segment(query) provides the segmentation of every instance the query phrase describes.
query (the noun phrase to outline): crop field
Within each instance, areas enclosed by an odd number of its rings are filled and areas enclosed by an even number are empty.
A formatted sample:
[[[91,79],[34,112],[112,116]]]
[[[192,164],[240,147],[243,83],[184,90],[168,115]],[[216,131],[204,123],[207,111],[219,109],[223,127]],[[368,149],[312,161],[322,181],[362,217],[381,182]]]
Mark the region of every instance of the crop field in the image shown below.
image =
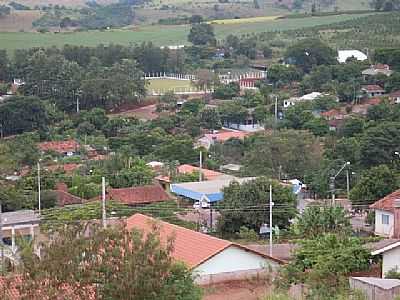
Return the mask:
[[[66,44],[89,46],[95,46],[99,44],[107,44],[112,43],[125,45],[150,41],[157,45],[172,45],[187,44],[187,37],[190,27],[187,25],[178,25],[170,26],[155,25],[151,26],[139,26],[129,30],[116,30],[100,31],[57,33],[12,32],[0,32],[0,49],[5,49],[12,53],[15,49],[37,47],[45,47],[56,46],[60,47]],[[214,25],[216,34],[218,39],[222,39],[228,35],[233,34],[237,35],[249,33],[257,33],[270,31],[298,29],[311,27],[319,25],[326,25],[359,18],[370,14],[356,14],[354,15],[341,15],[318,17],[312,17],[296,19],[282,19],[248,23]]]
[[[193,88],[194,88],[189,80],[164,79],[152,79],[148,80],[149,84],[147,87],[148,91],[163,92],[170,91],[172,90],[176,92],[182,91],[186,89]]]
[[[264,22],[273,21],[283,16],[263,16],[261,17],[244,18],[234,19],[229,19],[215,20],[208,22],[209,24],[218,25],[223,25],[240,24],[253,23],[260,22]]]

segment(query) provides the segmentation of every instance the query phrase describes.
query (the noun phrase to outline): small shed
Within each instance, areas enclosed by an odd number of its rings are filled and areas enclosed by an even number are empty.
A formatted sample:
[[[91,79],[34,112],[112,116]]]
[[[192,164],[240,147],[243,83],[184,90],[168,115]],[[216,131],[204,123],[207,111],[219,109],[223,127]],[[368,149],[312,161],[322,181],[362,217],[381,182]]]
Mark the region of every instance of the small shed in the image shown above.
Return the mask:
[[[394,300],[398,296],[400,296],[400,280],[396,279],[385,279],[373,277],[350,277],[349,280],[350,286],[352,289],[362,291],[366,297],[367,300]]]

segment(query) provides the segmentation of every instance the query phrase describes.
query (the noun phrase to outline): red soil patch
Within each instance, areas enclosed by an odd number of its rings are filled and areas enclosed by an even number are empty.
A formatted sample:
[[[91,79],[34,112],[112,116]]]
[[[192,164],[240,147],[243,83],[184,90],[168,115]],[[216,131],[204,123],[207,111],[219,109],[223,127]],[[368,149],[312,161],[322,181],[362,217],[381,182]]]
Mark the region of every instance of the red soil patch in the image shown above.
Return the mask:
[[[259,281],[255,280],[253,281],[238,281],[212,285],[204,287],[203,286],[204,294],[203,300],[256,300],[260,299],[268,293],[269,289],[265,281]]]

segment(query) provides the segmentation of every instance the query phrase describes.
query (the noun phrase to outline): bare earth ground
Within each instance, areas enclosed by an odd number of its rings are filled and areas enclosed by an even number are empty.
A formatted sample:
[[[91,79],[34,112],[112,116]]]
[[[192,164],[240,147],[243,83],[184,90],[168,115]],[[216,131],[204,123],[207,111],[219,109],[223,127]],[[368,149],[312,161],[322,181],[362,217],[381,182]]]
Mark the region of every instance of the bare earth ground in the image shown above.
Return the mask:
[[[158,117],[158,113],[156,111],[156,104],[146,106],[137,108],[129,110],[125,110],[125,111],[114,114],[112,115],[116,116],[129,117],[134,117],[141,120],[152,120],[157,118]]]
[[[25,31],[32,31],[32,22],[40,17],[41,13],[38,11],[33,10],[31,11],[13,11],[10,15],[0,18],[0,31],[6,32]]]
[[[261,281],[244,281],[242,282],[232,282],[220,284],[211,285],[203,288],[204,292],[203,300],[258,300],[265,296],[268,292],[268,288],[265,282]]]

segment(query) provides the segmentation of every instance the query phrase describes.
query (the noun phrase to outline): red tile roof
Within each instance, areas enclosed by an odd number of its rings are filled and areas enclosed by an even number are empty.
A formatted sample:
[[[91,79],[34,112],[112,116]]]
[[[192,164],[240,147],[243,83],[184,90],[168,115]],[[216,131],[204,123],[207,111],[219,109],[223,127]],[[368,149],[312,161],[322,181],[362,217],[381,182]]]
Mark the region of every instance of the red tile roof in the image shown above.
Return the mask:
[[[321,113],[320,115],[323,117],[331,119],[332,118],[343,118],[344,116],[342,112],[338,109],[332,109]]]
[[[157,184],[152,185],[134,187],[115,189],[109,189],[107,192],[107,199],[114,200],[128,205],[145,204],[166,201],[171,200],[171,198],[161,186]]]
[[[79,148],[79,144],[76,141],[72,140],[68,140],[66,141],[59,141],[43,142],[38,144],[38,148],[42,151],[54,151],[59,153],[74,152]]]
[[[380,92],[384,92],[384,89],[378,85],[365,85],[361,87],[363,88],[361,89],[363,89],[369,92],[374,92],[378,91]]]
[[[371,98],[364,101],[363,102],[362,104],[367,105],[377,105],[381,103],[382,101],[382,99],[378,97],[373,97],[375,98]]]
[[[231,246],[235,246],[253,252],[281,263],[283,262],[278,259],[272,258],[263,254],[244,247],[240,245],[208,235],[198,232],[165,222],[157,220],[148,216],[140,214],[136,214],[126,219],[126,227],[129,231],[135,228],[141,230],[145,233],[152,231],[154,222],[160,223],[160,238],[162,243],[165,243],[170,236],[174,237],[174,249],[171,256],[176,260],[183,262],[190,268],[194,268]]]
[[[394,204],[395,200],[400,200],[400,189],[399,189],[379,200],[370,206],[370,208],[375,209],[390,211],[393,211],[394,209]]]
[[[220,142],[224,142],[230,139],[230,138],[245,139],[243,138],[247,136],[250,134],[246,132],[236,131],[227,131],[229,132],[224,132],[212,134],[205,134],[205,137],[209,139],[210,140],[215,140]]]
[[[225,174],[212,170],[202,168],[202,170],[201,170],[203,175],[206,180],[212,180],[220,176],[225,175]],[[188,164],[185,164],[178,166],[178,172],[182,174],[186,174],[195,172],[199,172],[199,167],[193,166]]]
[[[398,91],[395,91],[389,94],[390,97],[400,97],[400,90],[396,90]]]
[[[390,70],[390,69],[389,65],[385,64],[378,63],[378,64],[373,65],[372,68],[376,69],[385,70]]]

